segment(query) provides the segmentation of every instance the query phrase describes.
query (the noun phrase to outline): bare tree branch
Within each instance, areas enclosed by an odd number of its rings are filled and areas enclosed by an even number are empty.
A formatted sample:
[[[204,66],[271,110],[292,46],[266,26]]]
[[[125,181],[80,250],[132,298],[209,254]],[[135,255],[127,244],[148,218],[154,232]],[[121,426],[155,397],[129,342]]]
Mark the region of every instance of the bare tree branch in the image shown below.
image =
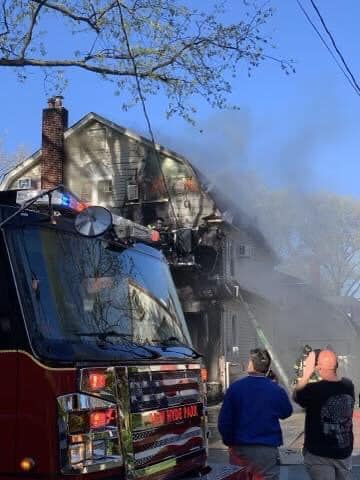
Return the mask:
[[[9,153],[5,153],[3,146],[3,139],[0,138],[0,179],[10,170],[19,163],[26,159],[29,155],[27,149],[22,146],[18,146],[13,152]]]
[[[40,5],[40,8],[45,4],[47,8],[56,11],[73,20],[77,22],[83,22],[87,24],[94,30],[99,34],[99,29],[96,24],[96,22],[92,21],[91,17],[75,15],[71,10],[67,8],[63,5],[58,3],[56,4],[50,2],[46,0],[45,1],[41,0],[31,0],[32,2]]]
[[[360,289],[360,279],[359,277],[357,284],[355,282],[356,287],[351,291],[349,291],[346,295],[346,296],[350,296],[351,297],[356,298],[356,296],[358,293]]]
[[[246,2],[250,14],[230,23],[221,18],[215,1],[205,9],[189,7],[187,2],[168,0],[130,0],[118,2],[114,0],[93,1],[89,0],[63,0],[59,2],[48,0],[12,0],[10,5],[3,1],[0,13],[0,21],[4,28],[0,35],[0,67],[9,67],[18,70],[31,68],[60,70],[67,71],[74,68],[97,74],[112,81],[116,84],[121,83],[121,92],[128,95],[132,100],[139,101],[132,82],[125,82],[126,77],[134,78],[134,71],[131,64],[132,59],[126,50],[126,41],[117,4],[121,5],[132,56],[136,60],[138,77],[142,79],[144,96],[157,95],[160,85],[168,99],[168,114],[177,113],[190,121],[192,113],[191,97],[198,94],[213,107],[228,108],[227,99],[232,90],[229,78],[236,77],[241,62],[250,71],[266,59],[280,63],[281,68],[292,70],[291,64],[271,54],[267,36],[261,32],[272,13],[271,7],[257,7],[252,1]],[[62,34],[69,53],[57,56],[52,53],[54,41],[53,32],[47,28],[54,16],[62,23]],[[219,0],[220,5],[226,5],[227,0]]]
[[[80,68],[92,72],[104,75],[123,76],[132,76],[134,75],[132,70],[121,70],[114,68],[108,68],[89,64],[85,61],[71,60],[54,60],[20,59],[8,60],[0,59],[0,66],[6,67],[21,68],[28,66],[45,68],[60,67],[68,68],[73,67]],[[139,73],[140,78],[149,76],[149,72]],[[154,80],[161,77],[154,75]]]
[[[312,275],[314,265],[318,270],[321,278],[321,286],[326,295],[347,296],[359,296],[360,288],[360,201],[331,193],[308,194],[296,199],[296,192],[282,192],[282,196],[275,192],[267,192],[265,198],[261,203],[263,209],[267,204],[272,206],[266,210],[267,218],[263,220],[266,232],[270,238],[276,238],[275,245],[279,247],[283,261],[282,269],[309,282],[315,281]]]
[[[41,9],[44,5],[46,2],[46,0],[42,0],[37,3],[39,3],[32,16],[31,21],[28,32],[26,34],[24,38],[24,43],[20,54],[20,58],[24,58],[27,49],[31,42],[33,34],[33,30],[35,26],[37,18],[39,14]]]
[[[9,27],[7,21],[6,4],[6,0],[3,0],[2,5],[2,12],[4,20],[3,21],[5,29],[3,32],[0,32],[0,37],[2,36],[6,36],[9,32]]]

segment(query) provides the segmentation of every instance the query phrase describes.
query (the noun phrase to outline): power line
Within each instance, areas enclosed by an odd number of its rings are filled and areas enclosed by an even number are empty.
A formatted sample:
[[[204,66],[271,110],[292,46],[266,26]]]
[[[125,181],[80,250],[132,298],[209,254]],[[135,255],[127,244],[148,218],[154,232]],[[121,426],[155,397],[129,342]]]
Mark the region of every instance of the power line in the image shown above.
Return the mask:
[[[160,156],[158,150],[156,146],[155,139],[152,128],[149,116],[147,110],[146,104],[141,85],[136,61],[131,49],[130,43],[123,14],[122,6],[118,0],[117,4],[120,16],[120,20],[125,40],[126,46],[133,68],[134,75],[137,89],[145,118],[150,136],[151,141],[158,164],[162,178],[164,186],[168,195],[170,205],[172,212],[174,218],[175,226],[178,227],[178,221],[176,213],[175,208],[172,201],[170,192],[167,184],[165,175],[162,168]]]
[[[354,90],[356,94],[360,96],[360,90],[347,73],[335,55],[320,32],[299,0],[295,0],[305,17],[312,27],[317,34],[323,44],[343,74],[350,85]]]
[[[318,16],[324,28],[332,43],[335,50],[338,54],[346,70],[349,74],[354,84],[359,91],[360,91],[360,87],[347,63],[344,58],[344,57],[337,45],[334,38],[326,24],[324,19],[319,10],[317,6],[313,0],[310,0],[310,1]]]

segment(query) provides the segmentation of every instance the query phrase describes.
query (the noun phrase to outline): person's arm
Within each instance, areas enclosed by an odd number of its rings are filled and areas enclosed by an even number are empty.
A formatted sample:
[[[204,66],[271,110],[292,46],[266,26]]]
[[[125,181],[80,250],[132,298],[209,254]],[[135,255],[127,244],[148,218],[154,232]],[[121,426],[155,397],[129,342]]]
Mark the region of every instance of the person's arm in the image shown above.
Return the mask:
[[[308,387],[308,383],[315,369],[316,356],[314,351],[311,351],[306,359],[304,363],[303,373],[302,377],[299,377],[296,384],[294,389],[293,396],[294,401],[304,408],[305,408],[308,402],[308,393],[309,389]]]
[[[349,379],[345,377],[342,379],[343,384],[348,387],[349,391],[349,392],[355,403],[355,388],[353,382]]]
[[[355,403],[355,388],[353,383],[351,381],[351,395]]]
[[[293,412],[293,408],[286,392],[282,387],[279,387],[278,394],[278,402],[277,414],[280,419],[285,419],[289,417],[290,417]]]
[[[230,385],[227,391],[224,398],[220,411],[218,419],[218,429],[222,438],[224,444],[228,446],[234,445],[234,423],[236,419],[235,414],[234,393]]]

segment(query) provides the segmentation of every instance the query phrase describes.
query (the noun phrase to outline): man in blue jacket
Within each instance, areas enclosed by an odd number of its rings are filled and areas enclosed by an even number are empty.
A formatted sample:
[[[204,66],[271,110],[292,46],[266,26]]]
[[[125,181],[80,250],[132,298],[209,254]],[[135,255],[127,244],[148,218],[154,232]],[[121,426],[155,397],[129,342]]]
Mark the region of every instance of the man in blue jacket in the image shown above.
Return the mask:
[[[259,478],[277,480],[279,477],[278,448],[283,442],[279,419],[288,418],[292,413],[292,406],[284,389],[267,377],[270,368],[271,358],[267,350],[255,349],[250,351],[250,357],[247,370],[248,376],[231,384],[227,391],[219,414],[218,427],[224,444],[230,447],[233,462],[247,466],[248,470]]]

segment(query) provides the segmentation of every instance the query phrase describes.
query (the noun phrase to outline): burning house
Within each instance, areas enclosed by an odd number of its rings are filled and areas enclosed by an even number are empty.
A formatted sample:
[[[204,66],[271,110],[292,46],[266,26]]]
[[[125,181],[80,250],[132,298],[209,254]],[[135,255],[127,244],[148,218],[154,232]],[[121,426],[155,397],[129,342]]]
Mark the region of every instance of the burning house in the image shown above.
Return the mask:
[[[304,342],[331,342],[342,351],[353,351],[354,332],[347,319],[315,294],[298,285],[297,281],[274,271],[278,258],[253,221],[242,210],[227,199],[222,192],[209,184],[201,173],[184,157],[159,145],[154,146],[149,140],[94,113],[90,113],[68,128],[68,114],[62,103],[61,96],[50,99],[43,113],[41,149],[8,172],[2,182],[0,189],[28,189],[45,188],[62,183],[83,201],[103,206],[145,225],[159,225],[160,247],[168,257],[195,348],[203,353],[208,370],[210,393],[216,398],[233,377],[243,373],[249,349],[258,346],[265,345],[272,350],[278,372],[284,383],[288,383],[296,353]],[[327,323],[315,327],[316,315],[327,316]],[[308,305],[311,296],[316,312]]]

